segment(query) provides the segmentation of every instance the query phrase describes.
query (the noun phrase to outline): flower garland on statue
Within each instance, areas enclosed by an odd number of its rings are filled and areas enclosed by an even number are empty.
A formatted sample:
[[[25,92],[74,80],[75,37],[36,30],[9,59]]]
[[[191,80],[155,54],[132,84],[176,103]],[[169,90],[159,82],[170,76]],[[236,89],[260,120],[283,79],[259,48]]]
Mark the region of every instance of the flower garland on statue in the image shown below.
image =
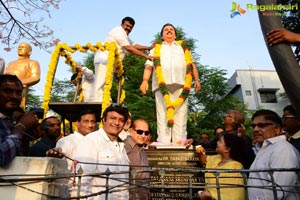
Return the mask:
[[[80,44],[75,44],[75,48],[72,48],[65,43],[59,43],[55,48],[52,54],[50,62],[48,66],[48,71],[46,79],[47,80],[45,84],[44,95],[42,106],[44,110],[45,117],[48,111],[48,106],[50,99],[50,95],[52,88],[54,77],[56,70],[59,58],[60,55],[66,58],[65,63],[72,67],[72,72],[76,72],[76,61],[72,59],[70,53],[74,53],[77,49],[81,52],[85,53],[89,50],[95,52],[98,50],[105,51],[105,50],[109,51],[106,79],[106,83],[104,88],[104,92],[102,102],[102,112],[108,107],[110,103],[110,92],[112,84],[113,79],[113,69],[115,65],[118,78],[123,86],[124,82],[124,78],[123,74],[124,72],[122,63],[120,57],[119,53],[118,53],[116,44],[114,42],[108,43],[107,42],[103,45],[98,41],[94,47],[91,43],[87,43],[85,48],[79,45]],[[119,102],[121,104],[125,101],[125,92],[122,88],[121,96]],[[78,101],[81,102],[83,98],[83,95],[81,91]],[[81,78],[81,74],[79,72],[76,79]],[[101,119],[102,113],[100,117]]]
[[[185,44],[185,42],[180,40],[181,41],[176,41],[177,44],[182,46],[184,50],[185,59],[186,63],[186,70],[185,81],[182,92],[178,98],[174,101],[171,101],[169,93],[167,88],[162,69],[160,61],[160,59],[156,59],[154,60],[155,72],[157,78],[158,84],[164,98],[166,105],[167,111],[168,127],[173,127],[174,123],[174,113],[176,108],[178,107],[185,101],[189,94],[191,88],[193,76],[192,69],[192,56],[190,50]],[[160,58],[160,56],[161,44],[156,43],[154,49],[154,57],[159,58]]]

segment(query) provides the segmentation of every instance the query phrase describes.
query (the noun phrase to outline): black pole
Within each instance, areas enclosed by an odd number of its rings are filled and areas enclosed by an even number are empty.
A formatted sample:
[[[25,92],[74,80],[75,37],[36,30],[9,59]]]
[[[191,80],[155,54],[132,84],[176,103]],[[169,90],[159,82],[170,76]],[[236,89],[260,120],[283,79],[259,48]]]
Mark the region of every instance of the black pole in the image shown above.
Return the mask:
[[[300,73],[300,68],[297,62],[290,45],[285,43],[281,43],[273,46],[267,46],[270,55],[275,68],[282,84],[289,99],[291,103],[294,107],[299,116],[300,114],[300,77],[299,79]],[[268,11],[262,12],[258,11],[258,14],[261,26],[262,32],[265,39],[266,35],[269,31],[280,28],[283,28],[281,21],[279,16],[275,16],[278,11]],[[257,0],[257,5],[270,5],[278,3],[276,0]],[[270,16],[270,13],[273,13],[273,16]],[[268,15],[265,14],[268,13]]]

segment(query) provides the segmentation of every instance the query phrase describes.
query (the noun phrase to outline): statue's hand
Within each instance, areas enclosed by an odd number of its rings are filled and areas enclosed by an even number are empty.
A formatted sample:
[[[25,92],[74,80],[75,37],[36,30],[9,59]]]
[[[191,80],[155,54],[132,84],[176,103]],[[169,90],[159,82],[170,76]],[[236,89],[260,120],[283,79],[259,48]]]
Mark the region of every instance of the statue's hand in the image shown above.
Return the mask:
[[[144,80],[141,85],[140,88],[141,93],[144,95],[147,93],[148,89],[149,86],[148,81]]]
[[[201,85],[199,80],[196,80],[194,83],[195,92],[198,93],[201,89]]]

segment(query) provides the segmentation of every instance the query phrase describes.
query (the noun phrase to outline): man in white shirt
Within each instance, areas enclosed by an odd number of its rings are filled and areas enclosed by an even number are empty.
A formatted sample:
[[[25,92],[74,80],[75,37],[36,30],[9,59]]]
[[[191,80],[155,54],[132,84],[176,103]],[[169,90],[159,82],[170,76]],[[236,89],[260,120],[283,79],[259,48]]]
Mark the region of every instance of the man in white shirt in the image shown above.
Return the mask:
[[[96,116],[93,110],[85,110],[81,112],[80,112],[75,124],[78,130],[73,133],[58,140],[56,144],[56,148],[61,148],[61,152],[65,155],[68,163],[69,168],[72,172],[72,165],[73,161],[69,159],[67,158],[69,158],[73,159],[78,145],[85,136],[94,131],[95,131],[96,127]]]
[[[122,140],[118,137],[124,126],[128,118],[128,110],[120,105],[111,105],[104,111],[102,120],[103,124],[103,127],[96,131],[91,133],[84,137],[78,146],[75,154],[75,158],[78,162],[77,169],[82,169],[84,174],[95,173],[102,174],[95,176],[86,176],[82,177],[81,186],[81,195],[93,195],[88,199],[95,199],[100,200],[109,199],[128,200],[129,194],[128,190],[129,172],[129,160]]]
[[[94,83],[95,77],[93,71],[86,67],[81,66],[77,66],[77,71],[82,72],[81,85],[82,85],[83,99],[84,102],[92,102],[93,100],[93,93]],[[76,87],[78,83],[77,80],[78,72],[77,72],[73,74],[71,78],[71,81]]]
[[[78,130],[73,133],[58,140],[55,148],[47,151],[46,154],[48,156],[62,158],[66,159],[70,172],[73,172],[75,166],[73,165],[74,155],[79,144],[84,137],[95,130],[96,128],[96,116],[93,110],[84,110],[80,112],[78,116],[75,124]],[[69,191],[71,196],[74,197],[78,194],[77,193],[78,188],[76,187],[72,187],[70,184]],[[70,179],[70,183],[74,181]]]
[[[282,124],[281,118],[274,112],[270,110],[257,110],[252,117],[252,132],[265,138],[262,146],[258,152],[255,159],[250,168],[250,170],[268,170],[281,168],[288,169],[299,168],[300,158],[298,151],[287,141],[285,135],[280,135]],[[289,199],[300,199],[299,186],[299,179],[297,173],[294,171],[273,171],[272,178],[270,173],[265,171],[261,172],[250,172],[248,182],[248,192],[250,200]],[[271,182],[273,178],[274,183]],[[276,189],[272,188],[276,186]]]
[[[133,18],[129,17],[126,17],[122,19],[121,25],[116,27],[110,31],[105,40],[105,42],[115,42],[118,48],[119,55],[122,61],[125,56],[126,52],[129,52],[138,56],[142,57],[153,60],[153,56],[150,56],[142,52],[142,50],[149,50],[153,48],[153,46],[145,46],[133,43],[128,37],[134,26],[135,22]],[[107,72],[108,56],[108,51],[104,51],[98,50],[95,54],[94,60],[95,70],[95,84],[93,102],[102,102],[103,93],[104,89],[106,73]]]

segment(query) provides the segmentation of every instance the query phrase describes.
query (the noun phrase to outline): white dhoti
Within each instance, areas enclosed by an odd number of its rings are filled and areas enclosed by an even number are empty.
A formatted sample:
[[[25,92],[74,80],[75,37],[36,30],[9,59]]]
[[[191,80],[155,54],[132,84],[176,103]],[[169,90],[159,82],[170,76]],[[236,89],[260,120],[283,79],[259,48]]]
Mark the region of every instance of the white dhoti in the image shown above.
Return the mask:
[[[157,141],[160,142],[165,143],[176,142],[182,139],[186,139],[187,137],[187,120],[188,102],[188,98],[177,108],[175,109],[174,116],[174,125],[171,129],[167,125],[166,105],[162,94],[160,90],[157,90],[154,92],[155,96],[156,107],[157,119],[157,132],[158,136]],[[171,101],[173,101],[177,99],[180,95],[183,89],[181,88],[182,89],[178,89],[173,93],[169,93]]]

